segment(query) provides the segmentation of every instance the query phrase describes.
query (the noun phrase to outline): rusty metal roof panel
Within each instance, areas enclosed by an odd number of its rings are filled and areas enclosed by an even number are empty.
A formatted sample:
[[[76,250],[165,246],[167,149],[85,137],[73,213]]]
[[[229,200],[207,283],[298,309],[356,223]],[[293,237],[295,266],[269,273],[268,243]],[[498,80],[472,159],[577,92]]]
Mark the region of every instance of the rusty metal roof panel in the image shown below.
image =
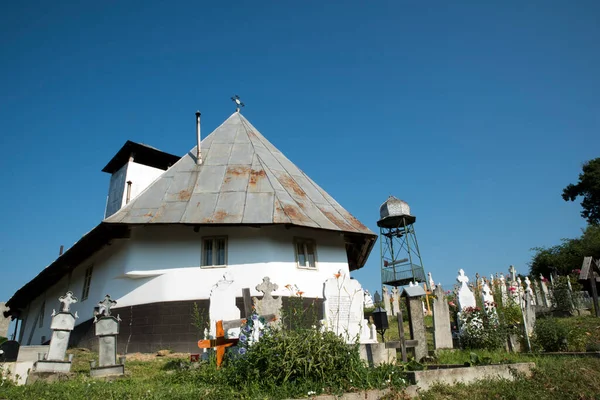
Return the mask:
[[[207,155],[206,159],[203,160],[203,165],[227,165],[232,149],[232,145],[228,143],[213,143]]]
[[[205,192],[212,193],[216,193],[220,192],[226,172],[227,166],[223,165],[205,165],[203,164],[199,170],[198,178],[194,189],[194,193],[200,193]]]
[[[251,165],[253,160],[254,155],[252,143],[247,143],[235,143],[232,145],[232,149],[229,160],[228,159],[228,164],[239,165]]]
[[[298,225],[375,236],[372,232],[353,217],[288,159],[239,113],[235,113],[202,141],[203,164],[197,165],[195,159],[195,147],[130,203],[105,221],[107,222],[136,223],[171,222],[193,223],[289,223]]]
[[[221,192],[243,192],[245,193],[248,186],[250,175],[251,167],[246,165],[229,165],[227,167],[222,187],[221,188]]]
[[[243,215],[242,223],[264,223],[264,221],[273,220],[274,207],[275,197],[274,193],[252,193],[248,192],[246,196],[245,205],[245,211]]]
[[[176,202],[168,202],[164,204],[161,208],[157,210],[153,219],[152,220],[153,223],[180,223],[188,205],[188,201],[178,201]]]
[[[187,205],[185,212],[182,217],[181,222],[186,223],[208,223],[214,212],[219,194],[217,193],[193,193]]]
[[[255,155],[252,163],[248,185],[247,190],[248,193],[274,193],[275,190],[269,179],[265,170],[259,161],[257,156]],[[279,188],[282,190],[284,188]]]
[[[241,223],[243,217],[245,205],[246,193],[244,192],[221,192],[219,195],[215,211],[212,217],[212,223]]]

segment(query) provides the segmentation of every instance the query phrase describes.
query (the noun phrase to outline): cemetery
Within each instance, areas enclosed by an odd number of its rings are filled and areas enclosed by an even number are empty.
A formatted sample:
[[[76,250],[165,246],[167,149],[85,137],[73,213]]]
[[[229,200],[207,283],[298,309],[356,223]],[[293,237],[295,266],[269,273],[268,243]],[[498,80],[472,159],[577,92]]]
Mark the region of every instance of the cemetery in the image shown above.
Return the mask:
[[[288,173],[294,166],[259,134],[239,112],[239,108],[207,139],[200,140],[200,112],[197,116],[198,146],[178,160],[134,144],[126,144],[120,153],[132,147],[155,157],[176,161],[140,194],[124,202],[111,186],[106,218],[90,235],[112,235],[118,243],[98,259],[95,269],[112,278],[91,285],[92,268],[73,281],[68,268],[100,250],[83,239],[16,293],[7,303],[0,303],[0,399],[103,399],[107,398],[252,399],[358,399],[453,398],[474,397],[545,398],[554,391],[576,398],[591,398],[600,392],[600,313],[597,285],[600,280],[600,260],[586,256],[570,274],[521,274],[514,266],[488,275],[457,269],[455,285],[442,286],[424,266],[415,230],[416,218],[407,203],[391,195],[379,208],[378,237],[299,171]],[[372,295],[352,273],[363,267],[378,238],[380,248],[381,284]],[[195,208],[213,194],[216,189],[220,196],[246,198],[244,215],[228,218],[239,211],[239,201],[224,201],[216,215]],[[194,232],[207,229],[212,236],[203,237],[201,266],[192,256]],[[212,168],[228,159],[222,182],[212,183],[209,192],[203,191],[216,172]],[[255,153],[243,155],[252,142]],[[36,294],[38,288],[47,287],[43,297]],[[10,318],[14,321],[14,333],[9,335]],[[110,163],[124,161],[119,154]],[[191,174],[195,170],[212,172]]]

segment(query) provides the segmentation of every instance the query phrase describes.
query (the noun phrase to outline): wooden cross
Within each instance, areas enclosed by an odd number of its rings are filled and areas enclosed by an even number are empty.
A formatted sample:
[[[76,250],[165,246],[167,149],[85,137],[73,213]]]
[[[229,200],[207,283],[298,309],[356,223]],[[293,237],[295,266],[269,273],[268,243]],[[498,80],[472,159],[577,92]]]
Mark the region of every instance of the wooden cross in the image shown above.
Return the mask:
[[[216,339],[202,340],[198,341],[198,348],[216,348],[217,360],[217,369],[220,369],[221,364],[222,364],[225,352],[225,348],[235,345],[239,342],[239,338],[225,339],[225,333],[223,327],[223,320],[216,321]]]
[[[59,298],[59,300],[62,304],[62,312],[70,312],[70,305],[76,303],[77,303],[78,299],[74,297],[73,298],[73,293],[69,290],[65,295]]]

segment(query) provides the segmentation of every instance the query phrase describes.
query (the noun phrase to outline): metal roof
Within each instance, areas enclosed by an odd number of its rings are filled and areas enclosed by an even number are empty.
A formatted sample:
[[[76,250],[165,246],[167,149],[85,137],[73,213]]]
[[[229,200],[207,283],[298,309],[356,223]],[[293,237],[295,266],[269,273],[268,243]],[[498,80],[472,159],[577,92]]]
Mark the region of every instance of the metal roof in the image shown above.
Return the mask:
[[[106,219],[107,223],[147,224],[158,223],[212,224],[287,224],[374,236],[373,232],[355,218],[296,166],[290,161],[237,111],[201,142],[203,164],[197,166],[195,158],[196,147],[184,156],[130,203]]]
[[[197,165],[195,160],[196,148],[191,150],[127,205],[103,221],[14,294],[6,304],[11,315],[17,315],[34,298],[94,253],[110,243],[112,239],[129,237],[129,226],[149,224],[224,225],[260,225],[283,224],[343,232],[350,271],[363,267],[375,243],[377,236],[348,212],[261,135],[240,113],[236,112],[201,142],[203,164]]]
[[[166,170],[172,165],[176,163],[181,157],[167,153],[148,145],[134,142],[128,140],[116,154],[101,171],[113,174],[124,165],[125,165],[131,156],[134,156],[134,159],[137,163],[161,169]]]

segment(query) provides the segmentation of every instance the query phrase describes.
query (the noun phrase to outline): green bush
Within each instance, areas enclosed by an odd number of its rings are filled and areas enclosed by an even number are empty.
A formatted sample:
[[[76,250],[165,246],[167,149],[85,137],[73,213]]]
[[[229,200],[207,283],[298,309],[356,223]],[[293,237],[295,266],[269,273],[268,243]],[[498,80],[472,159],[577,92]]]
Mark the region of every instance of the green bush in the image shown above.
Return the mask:
[[[495,350],[503,347],[506,341],[506,331],[494,315],[490,316],[479,307],[468,307],[462,311],[460,316],[461,326],[460,342],[462,347],[466,349],[478,349]]]
[[[569,329],[558,321],[552,318],[537,319],[534,332],[535,336],[535,343],[547,352],[566,351],[568,347]]]
[[[279,385],[292,381],[327,382],[328,386],[339,387],[355,380],[360,380],[365,368],[359,356],[358,348],[354,346],[348,346],[342,339],[331,332],[321,332],[315,329],[304,330],[275,330],[264,335],[261,340],[250,347],[244,357],[240,357],[232,361],[228,368],[232,373],[230,378],[240,384],[250,381],[261,381]]]

